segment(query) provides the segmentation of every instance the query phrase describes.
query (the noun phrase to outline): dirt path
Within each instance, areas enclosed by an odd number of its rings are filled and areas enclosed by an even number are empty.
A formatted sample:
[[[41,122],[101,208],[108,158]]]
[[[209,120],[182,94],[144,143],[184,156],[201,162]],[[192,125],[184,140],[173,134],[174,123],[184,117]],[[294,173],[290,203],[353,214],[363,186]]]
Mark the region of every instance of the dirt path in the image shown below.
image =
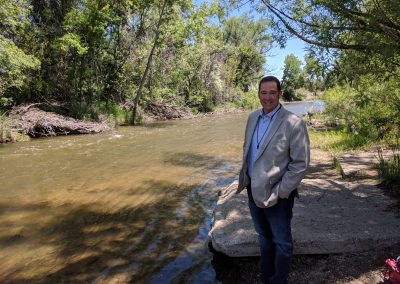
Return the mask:
[[[326,254],[324,255],[298,255],[294,256],[292,270],[289,279],[289,283],[350,283],[354,284],[363,283],[383,283],[384,260],[389,257],[393,258],[400,254],[400,242],[392,247],[384,248],[372,248],[369,250],[357,253]],[[217,278],[224,283],[259,283],[258,257],[238,258],[230,258],[216,253],[213,262],[214,267],[217,273]],[[316,149],[312,149],[312,163],[306,179],[322,179],[343,180],[341,174],[333,167],[333,156],[328,152]],[[375,185],[379,183],[375,170],[360,171],[361,174],[345,180],[357,184],[373,184]]]
[[[290,283],[350,283],[354,284],[363,283],[383,283],[384,259],[391,257],[395,257],[400,254],[400,244],[396,244],[395,246],[382,249],[373,249],[359,253],[353,253],[330,255],[296,256],[293,262],[293,269],[290,278]],[[329,153],[321,150],[312,149],[312,157],[313,163],[307,178],[326,178],[341,179],[341,176],[332,164],[333,158]],[[352,178],[351,181],[355,183],[379,184],[376,171],[372,170],[360,171],[360,173],[365,173]],[[345,154],[339,156],[339,161],[348,156]],[[317,169],[314,164],[319,164]]]

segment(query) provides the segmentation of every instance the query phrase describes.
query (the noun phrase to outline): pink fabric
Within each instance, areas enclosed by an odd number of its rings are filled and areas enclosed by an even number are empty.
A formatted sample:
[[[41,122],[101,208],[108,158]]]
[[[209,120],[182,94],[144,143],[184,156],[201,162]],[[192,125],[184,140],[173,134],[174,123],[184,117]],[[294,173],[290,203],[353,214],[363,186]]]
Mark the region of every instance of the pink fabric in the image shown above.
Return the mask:
[[[385,262],[387,266],[387,270],[385,272],[385,279],[390,281],[393,284],[400,284],[400,269],[399,264],[396,260],[392,259],[387,259]]]

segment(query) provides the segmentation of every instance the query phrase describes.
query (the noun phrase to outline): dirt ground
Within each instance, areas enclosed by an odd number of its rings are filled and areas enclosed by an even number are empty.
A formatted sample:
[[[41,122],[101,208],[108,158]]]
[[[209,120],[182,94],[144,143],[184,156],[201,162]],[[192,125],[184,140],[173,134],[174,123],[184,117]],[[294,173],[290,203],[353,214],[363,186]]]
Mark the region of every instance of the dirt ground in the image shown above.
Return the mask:
[[[400,251],[400,243],[390,248],[378,249],[353,254],[319,255],[300,255],[293,258],[292,270],[289,277],[289,283],[307,284],[312,283],[343,283],[360,284],[385,283],[383,277],[383,272],[385,269],[384,260],[398,255]],[[223,255],[218,255],[214,254],[213,265],[217,273],[217,279],[223,283],[249,283],[259,283],[259,278],[258,257],[246,258],[230,258]]]
[[[314,283],[338,283],[363,284],[384,283],[383,272],[385,269],[385,259],[390,258],[395,258],[400,255],[400,242],[390,247],[380,248],[377,247],[370,250],[356,253],[330,254],[324,255],[294,255],[292,263],[292,270],[289,277],[289,283],[297,284]],[[214,256],[212,263],[217,275],[217,279],[225,284],[236,283],[246,284],[247,283],[259,283],[259,278],[258,257],[240,258],[231,258],[217,252],[210,248]],[[334,168],[332,156],[327,152],[315,149],[312,149],[312,158],[325,161],[325,163],[319,163],[320,167],[315,169],[312,165],[307,178],[320,177],[341,178],[339,174]],[[374,184],[379,184],[377,177],[369,172],[368,176],[353,177],[352,180],[358,179],[370,182]],[[395,210],[399,213],[398,208],[392,208]]]

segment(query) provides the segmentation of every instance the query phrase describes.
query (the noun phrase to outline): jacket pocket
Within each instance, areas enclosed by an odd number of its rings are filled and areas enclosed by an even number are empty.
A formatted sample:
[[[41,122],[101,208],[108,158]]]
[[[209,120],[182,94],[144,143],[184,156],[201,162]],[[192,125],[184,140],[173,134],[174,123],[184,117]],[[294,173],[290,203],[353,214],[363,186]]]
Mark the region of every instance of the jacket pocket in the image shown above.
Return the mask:
[[[278,179],[276,178],[270,178],[268,183],[269,185],[273,185],[278,182]]]

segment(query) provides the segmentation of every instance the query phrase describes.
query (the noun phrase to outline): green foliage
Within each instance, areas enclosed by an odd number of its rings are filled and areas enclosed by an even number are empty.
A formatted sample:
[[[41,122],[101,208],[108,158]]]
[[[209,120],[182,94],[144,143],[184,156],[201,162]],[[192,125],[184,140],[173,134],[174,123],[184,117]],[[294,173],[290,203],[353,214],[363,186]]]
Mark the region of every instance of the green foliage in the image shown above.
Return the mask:
[[[306,88],[302,87],[301,87],[296,90],[295,91],[294,98],[293,100],[299,101],[305,99],[308,94],[310,93]]]
[[[119,105],[110,103],[100,102],[89,104],[85,102],[72,102],[67,104],[61,109],[49,109],[52,111],[68,116],[87,121],[104,122],[113,126],[116,124],[128,124],[130,120],[131,116],[131,112],[125,109]]]
[[[231,63],[233,68],[233,83],[242,90],[246,92],[250,89],[251,84],[253,84],[255,79],[259,79],[262,75],[263,67],[265,60],[264,55],[272,40],[269,35],[267,35],[266,30],[269,25],[265,20],[261,19],[254,21],[247,15],[244,15],[240,17],[232,17],[225,20],[223,22],[224,41],[228,44],[228,59]]]
[[[382,150],[378,152],[379,158],[379,162],[376,167],[380,176],[383,180],[383,183],[388,189],[390,193],[400,198],[400,154],[396,153],[389,159],[385,159],[382,154]]]
[[[351,126],[356,109],[352,102],[352,101],[356,94],[355,90],[346,84],[345,86],[336,86],[333,88],[329,89],[323,94],[322,98],[325,102],[325,112],[330,120],[332,124],[339,120],[344,120],[347,126]]]
[[[254,91],[240,93],[241,99],[239,102],[240,102],[240,107],[246,109],[254,109],[260,106],[260,104],[258,96],[257,91],[254,90]]]
[[[18,94],[22,89],[27,88],[28,84],[31,79],[31,72],[39,68],[39,61],[34,55],[30,54],[31,50],[26,44],[29,33],[28,29],[29,25],[29,21],[28,17],[30,8],[26,3],[18,1],[9,1],[1,0],[0,3],[0,86],[0,97],[1,101],[0,105],[5,106],[12,100],[12,96]]]
[[[319,90],[323,90],[324,88],[325,82],[325,74],[323,67],[319,61],[311,54],[307,54],[304,59],[305,59],[304,73],[305,77],[305,84],[308,90],[315,93]]]
[[[400,27],[397,20],[400,13],[400,2],[392,0],[368,1],[317,0],[319,1],[277,0],[275,1],[262,1],[262,7],[270,13],[265,13],[276,29],[279,41],[284,41],[287,37],[286,32],[296,36],[317,47],[326,52],[328,48],[347,50],[353,50],[364,55],[364,59],[374,57],[385,64],[388,69],[397,68],[400,62],[399,52],[400,48]]]
[[[399,117],[400,113],[400,100],[399,83],[393,80],[386,82],[380,82],[364,77],[355,89],[348,85],[338,86],[328,90],[324,93],[323,98],[326,104],[326,113],[332,122],[339,121],[343,121],[348,131],[359,134],[373,140],[380,140],[384,139],[393,140],[399,133],[400,121]]]
[[[16,46],[14,42],[5,38],[0,35],[0,65],[2,66],[0,72],[1,79],[0,88],[0,95],[6,93],[7,89],[13,88],[20,89],[25,86],[27,78],[30,70],[34,70],[39,68],[39,62],[34,56],[27,54],[21,49]]]
[[[78,56],[82,56],[86,54],[88,52],[88,48],[84,46],[83,46],[81,37],[79,35],[72,33],[67,33],[60,38],[59,48],[66,53],[71,52],[76,52]]]
[[[335,169],[338,173],[339,174],[343,177],[345,177],[345,173],[344,172],[341,164],[338,158],[336,157],[334,157],[333,160],[333,165]]]
[[[107,1],[97,0],[39,1],[10,1],[0,0],[0,107],[7,108],[15,104],[35,102],[57,102],[70,108],[67,115],[88,120],[99,120],[104,115],[126,121],[129,109],[123,111],[116,106],[113,112],[108,107],[122,105],[131,108],[140,85],[144,104],[150,101],[163,102],[198,112],[211,111],[221,105],[229,104],[252,108],[256,101],[252,95],[257,82],[264,73],[265,53],[273,41],[268,34],[269,23],[261,18],[255,20],[247,15],[227,17],[218,2],[206,3],[196,6],[197,2],[190,0],[169,1],[159,0],[146,1],[116,0]],[[150,52],[154,46],[154,55],[149,65],[148,74],[144,76]],[[164,2],[166,6],[164,19],[157,25]]]
[[[304,86],[304,80],[302,66],[301,68],[302,63],[297,57],[292,54],[286,56],[284,63],[284,68],[282,82],[283,95],[283,99],[287,101],[301,100],[301,98],[296,94],[296,90]]]

